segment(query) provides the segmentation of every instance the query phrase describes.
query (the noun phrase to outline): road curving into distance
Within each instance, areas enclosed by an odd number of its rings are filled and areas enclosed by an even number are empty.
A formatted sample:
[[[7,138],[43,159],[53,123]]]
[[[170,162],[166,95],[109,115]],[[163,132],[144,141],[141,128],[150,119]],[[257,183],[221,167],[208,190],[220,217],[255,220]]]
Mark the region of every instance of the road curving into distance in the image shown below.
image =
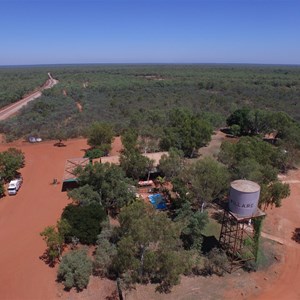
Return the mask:
[[[38,98],[42,95],[43,90],[51,88],[58,83],[58,80],[54,79],[51,75],[52,74],[48,73],[49,78],[45,83],[38,91],[34,92],[18,101],[5,107],[1,109],[0,110],[0,121],[2,121],[7,119],[16,114],[19,110],[30,102]]]

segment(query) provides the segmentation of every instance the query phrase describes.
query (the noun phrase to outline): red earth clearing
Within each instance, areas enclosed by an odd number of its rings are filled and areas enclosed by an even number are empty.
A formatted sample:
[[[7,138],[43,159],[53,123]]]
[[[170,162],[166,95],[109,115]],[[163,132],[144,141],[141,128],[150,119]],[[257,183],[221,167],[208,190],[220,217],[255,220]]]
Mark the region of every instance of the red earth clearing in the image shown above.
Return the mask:
[[[65,192],[61,192],[61,183],[66,159],[83,156],[83,150],[88,148],[85,139],[78,139],[65,142],[66,147],[55,147],[53,142],[45,142],[33,144],[19,141],[11,144],[0,144],[0,151],[4,151],[9,147],[15,147],[25,152],[26,165],[21,171],[24,181],[22,186],[17,195],[13,196],[6,196],[0,199],[0,278],[0,298],[12,300],[27,299],[55,299],[59,297],[58,288],[56,281],[56,268],[50,268],[44,261],[39,258],[45,251],[45,243],[39,234],[46,226],[55,224],[60,217],[64,207],[70,202]],[[54,178],[58,179],[58,185],[51,185]]]
[[[24,180],[23,185],[16,196],[6,196],[0,199],[0,300],[71,299],[105,299],[115,291],[115,282],[92,277],[88,289],[79,294],[74,291],[67,293],[63,291],[62,285],[56,283],[56,268],[51,268],[39,258],[45,251],[45,244],[39,234],[46,226],[55,224],[60,217],[62,210],[70,201],[65,192],[61,192],[61,184],[65,163],[68,158],[83,157],[84,150],[88,148],[85,138],[65,141],[66,147],[55,147],[53,141],[33,144],[20,141],[9,144],[0,143],[0,151],[4,151],[9,147],[15,147],[25,152],[26,166],[21,170]],[[300,276],[300,244],[292,240],[293,231],[300,226],[300,170],[290,172],[284,180],[291,184],[291,196],[283,201],[283,206],[279,208],[269,209],[263,230],[266,237],[273,239],[278,251],[276,262],[267,270],[249,274],[242,271],[222,278],[216,277],[207,278],[203,277],[183,277],[181,284],[173,288],[172,293],[162,295],[155,292],[155,286],[137,286],[137,290],[130,292],[127,299],[268,299],[284,299],[289,300],[300,299],[298,284]],[[118,154],[121,149],[120,139],[116,138],[110,155]],[[51,184],[55,177],[60,182],[56,185]]]

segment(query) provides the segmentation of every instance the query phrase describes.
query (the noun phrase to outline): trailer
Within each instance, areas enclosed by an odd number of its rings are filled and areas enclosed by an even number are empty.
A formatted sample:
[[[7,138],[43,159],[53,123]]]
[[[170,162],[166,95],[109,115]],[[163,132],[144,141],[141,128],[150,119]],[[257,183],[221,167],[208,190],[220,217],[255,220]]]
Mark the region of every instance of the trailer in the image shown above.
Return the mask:
[[[8,188],[8,194],[11,195],[16,195],[21,186],[23,181],[22,177],[15,179],[10,181]]]

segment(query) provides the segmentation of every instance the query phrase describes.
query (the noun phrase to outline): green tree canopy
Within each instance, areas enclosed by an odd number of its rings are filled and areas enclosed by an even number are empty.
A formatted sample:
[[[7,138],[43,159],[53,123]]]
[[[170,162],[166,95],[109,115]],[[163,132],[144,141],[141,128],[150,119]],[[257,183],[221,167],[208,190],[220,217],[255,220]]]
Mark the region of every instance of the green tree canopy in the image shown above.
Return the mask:
[[[130,274],[131,282],[146,282],[154,280],[159,281],[161,286],[167,289],[179,282],[179,276],[190,267],[188,258],[183,250],[180,238],[181,229],[180,224],[172,222],[164,213],[158,212],[151,207],[140,201],[136,201],[122,210],[119,217],[120,223],[120,227],[119,231],[120,239],[117,245],[118,253],[116,258],[115,267],[119,274]]]
[[[14,148],[9,148],[8,150],[0,153],[0,175],[3,180],[8,181],[16,177],[17,174],[19,169],[23,167],[25,162],[25,157],[22,151],[18,149]]]
[[[290,189],[289,184],[278,182],[280,181],[275,181],[268,185],[262,185],[261,187],[261,191],[259,203],[259,206],[264,209],[268,208],[270,206],[280,207],[281,205],[282,199],[287,198],[290,194]]]
[[[252,135],[272,133],[276,133],[276,137],[282,139],[286,143],[291,143],[298,146],[300,145],[300,128],[299,124],[284,112],[272,112],[264,110],[256,109],[250,109],[245,108],[234,111],[227,119],[227,125],[230,126],[233,131],[237,132],[237,126],[239,126],[239,133],[242,135]]]
[[[131,149],[125,149],[122,153],[120,157],[120,166],[125,172],[127,177],[133,178],[133,179],[137,180],[144,177],[148,172],[148,171],[151,166],[151,160],[148,158],[142,155],[138,150],[138,149],[133,148]]]
[[[281,200],[287,197],[290,191],[288,185],[284,185],[278,181],[277,176],[279,170],[285,171],[290,159],[289,155],[281,148],[267,143],[256,137],[243,137],[236,143],[223,142],[221,146],[221,150],[219,154],[219,160],[228,166],[232,179],[248,179],[256,182],[261,185],[260,207],[276,206],[280,206]]]
[[[205,120],[191,114],[189,111],[181,109],[175,109],[170,112],[169,117],[169,121],[166,127],[164,136],[161,141],[161,147],[166,150],[168,150],[172,147],[183,151],[184,155],[190,157],[194,155],[198,148],[204,146],[210,141],[212,132],[212,125]]]
[[[227,190],[229,186],[229,173],[226,167],[213,159],[207,156],[205,159],[199,160],[187,167],[184,176],[185,183],[189,183],[190,187],[189,188],[193,195],[193,197],[198,205],[203,203],[210,202],[215,199],[222,196]]]
[[[66,219],[62,219],[57,222],[56,226],[48,226],[39,234],[44,238],[42,239],[46,242],[47,248],[45,255],[46,253],[46,258],[47,262],[51,265],[54,265],[57,259],[60,259],[62,252],[64,244],[65,238],[71,228],[69,224]]]
[[[94,191],[91,185],[86,184],[86,185],[73,189],[69,191],[68,192],[68,197],[73,199],[71,200],[73,200],[75,204],[77,204],[81,206],[86,206],[94,203],[99,204],[101,204],[101,198],[98,192]]]
[[[197,249],[199,252],[201,249],[203,238],[203,231],[208,222],[208,216],[207,212],[200,212],[199,210],[193,211],[190,203],[186,202],[181,208],[176,211],[177,215],[175,219],[176,221],[180,221],[184,225],[182,229],[181,238],[186,249]]]
[[[219,154],[218,159],[224,164],[229,167],[230,171],[234,169],[241,163],[246,159],[256,161],[260,165],[264,167],[270,166],[279,170],[283,168],[285,164],[285,160],[287,157],[281,148],[276,147],[268,143],[263,141],[257,137],[242,137],[238,142],[234,144],[227,141],[223,142],[221,146],[221,150]]]
[[[133,149],[137,147],[138,134],[136,130],[131,128],[129,128],[122,134],[121,139],[123,145],[125,149],[129,150]]]
[[[124,171],[118,166],[110,164],[104,164],[96,163],[92,165],[91,164],[82,169],[83,168],[78,169],[78,175],[80,186],[89,185],[93,190],[99,194],[101,201],[102,205],[108,210],[113,213],[117,213],[120,209],[122,207],[130,202],[135,199],[135,193],[132,188],[133,183],[130,179],[126,178]]]
[[[89,127],[88,132],[88,144],[92,147],[101,148],[99,149],[109,151],[111,148],[111,144],[114,134],[112,127],[109,124],[97,122],[95,122]]]
[[[108,222],[106,224],[102,224],[103,229],[98,237],[96,242],[97,246],[95,253],[95,255],[93,265],[93,272],[101,276],[107,275],[108,277],[112,272],[113,266],[113,262],[116,258],[117,253],[117,249],[116,244],[111,241],[113,234],[113,230],[110,226]]]
[[[184,165],[183,152],[179,150],[171,148],[169,151],[169,155],[164,154],[161,158],[159,162],[159,168],[166,178],[166,179],[170,180],[176,177],[180,174],[184,167]]]
[[[87,256],[87,251],[83,249],[79,250],[75,250],[70,252],[63,256],[62,260],[59,266],[57,277],[59,281],[63,283],[66,289],[71,289],[72,287],[76,287],[78,291],[86,288],[89,282],[89,278],[92,273],[92,263],[91,259]]]
[[[62,214],[62,218],[66,220],[70,226],[70,228],[66,236],[66,241],[71,242],[72,237],[78,238],[81,243],[86,244],[94,244],[96,241],[98,236],[101,231],[101,222],[105,220],[107,217],[103,207],[98,204],[91,204],[87,206],[75,206],[71,204],[64,209]]]

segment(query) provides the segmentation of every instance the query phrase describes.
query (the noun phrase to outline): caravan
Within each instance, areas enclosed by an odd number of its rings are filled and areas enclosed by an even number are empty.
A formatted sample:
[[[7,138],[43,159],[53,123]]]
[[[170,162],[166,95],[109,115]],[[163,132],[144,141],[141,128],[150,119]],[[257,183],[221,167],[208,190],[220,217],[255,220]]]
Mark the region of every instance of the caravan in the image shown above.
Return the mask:
[[[23,178],[17,178],[19,179],[15,179],[11,181],[10,182],[8,188],[8,193],[9,195],[13,195],[17,194],[18,191],[21,186],[23,180],[21,179]]]

